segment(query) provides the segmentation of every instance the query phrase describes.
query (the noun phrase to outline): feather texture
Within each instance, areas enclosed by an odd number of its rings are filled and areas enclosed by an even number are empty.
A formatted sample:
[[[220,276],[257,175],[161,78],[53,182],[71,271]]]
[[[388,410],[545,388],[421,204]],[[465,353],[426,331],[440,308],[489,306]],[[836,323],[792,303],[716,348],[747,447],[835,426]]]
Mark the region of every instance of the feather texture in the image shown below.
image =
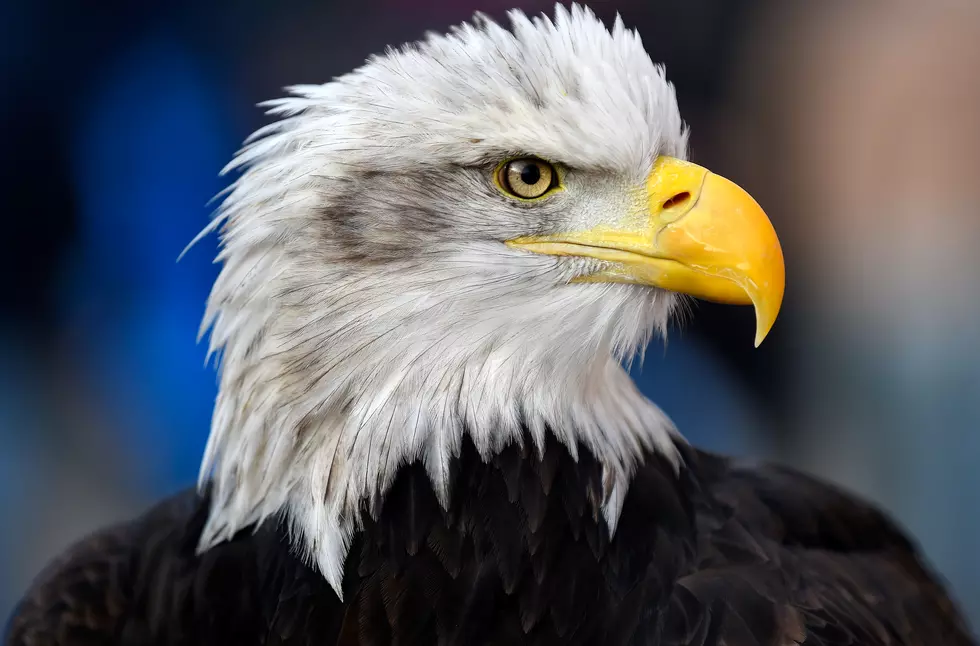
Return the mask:
[[[860,501],[794,471],[771,466],[744,468],[722,458],[682,447],[685,466],[679,473],[660,455],[649,454],[626,496],[618,532],[610,538],[595,501],[601,482],[601,465],[584,446],[576,462],[558,440],[548,439],[544,461],[515,443],[487,462],[468,439],[450,465],[454,502],[443,510],[422,464],[404,465],[377,511],[354,537],[344,571],[342,603],[323,577],[290,548],[284,525],[271,519],[198,556],[194,550],[210,500],[189,492],[164,503],[139,520],[84,540],[40,577],[13,620],[7,646],[216,644],[324,646],[504,645],[793,646],[967,646],[974,643],[953,604],[906,537],[882,514]],[[555,472],[548,492],[540,484],[541,470]]]

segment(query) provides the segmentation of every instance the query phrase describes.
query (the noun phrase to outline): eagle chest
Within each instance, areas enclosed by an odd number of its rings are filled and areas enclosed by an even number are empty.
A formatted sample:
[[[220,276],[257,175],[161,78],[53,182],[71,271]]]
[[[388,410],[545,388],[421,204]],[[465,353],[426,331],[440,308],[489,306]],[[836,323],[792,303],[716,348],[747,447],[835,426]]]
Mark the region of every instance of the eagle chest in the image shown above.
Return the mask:
[[[485,463],[472,445],[465,446],[453,466],[450,509],[441,508],[422,465],[405,466],[373,515],[368,515],[362,532],[355,537],[346,565],[343,602],[337,640],[339,644],[568,644],[633,643],[629,635],[656,633],[661,608],[677,575],[691,559],[690,516],[678,493],[676,476],[655,466],[640,473],[626,500],[618,529],[612,539],[601,515],[601,468],[588,453],[580,453],[577,463],[556,441],[539,458],[535,450],[510,446]]]

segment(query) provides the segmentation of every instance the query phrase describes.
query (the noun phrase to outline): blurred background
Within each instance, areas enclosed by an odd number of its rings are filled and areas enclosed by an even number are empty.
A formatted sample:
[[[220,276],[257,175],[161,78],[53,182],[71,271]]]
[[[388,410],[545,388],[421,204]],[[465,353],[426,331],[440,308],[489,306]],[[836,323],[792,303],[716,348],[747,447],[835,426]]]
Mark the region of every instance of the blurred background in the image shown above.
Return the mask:
[[[726,452],[777,459],[827,477],[884,505],[913,533],[975,623],[980,626],[980,311],[980,4],[902,1],[594,0],[592,8],[609,21],[619,10],[676,85],[683,115],[692,128],[692,158],[746,187],[768,211],[783,241],[788,275],[785,309],[766,343],[754,351],[752,311],[702,304],[668,342],[652,345],[636,378],[695,444]],[[194,337],[215,272],[213,237],[175,263],[182,248],[209,220],[208,200],[225,185],[217,175],[246,135],[266,121],[255,103],[279,96],[285,84],[324,82],[359,65],[367,55],[469,18],[477,8],[501,19],[510,7],[551,12],[552,3],[538,0],[278,0],[149,1],[6,0],[0,4],[0,187],[3,297],[0,323],[0,622],[47,559],[86,532],[135,513],[153,500],[193,484],[209,426],[216,379]]]

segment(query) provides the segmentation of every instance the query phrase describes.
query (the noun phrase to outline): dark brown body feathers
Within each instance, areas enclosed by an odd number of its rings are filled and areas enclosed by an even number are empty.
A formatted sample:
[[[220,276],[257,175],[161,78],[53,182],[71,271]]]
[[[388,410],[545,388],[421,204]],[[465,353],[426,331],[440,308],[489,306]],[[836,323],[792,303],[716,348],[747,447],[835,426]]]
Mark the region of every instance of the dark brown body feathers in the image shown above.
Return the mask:
[[[560,444],[552,442],[541,461],[533,450],[510,446],[487,464],[467,442],[454,466],[451,509],[442,510],[420,465],[404,467],[375,517],[355,539],[346,566],[343,603],[320,575],[291,551],[284,527],[274,521],[196,557],[195,548],[209,508],[207,499],[189,491],[166,501],[135,522],[103,531],[77,544],[40,576],[11,620],[6,643],[12,646],[108,644],[119,645],[475,645],[649,645],[808,646],[881,645],[964,646],[974,643],[951,601],[901,532],[878,511],[802,474],[776,467],[740,468],[722,458],[682,447],[685,465],[678,475],[661,457],[651,456],[634,477],[615,536],[611,540],[598,510],[602,494],[601,469],[583,447],[577,464]]]

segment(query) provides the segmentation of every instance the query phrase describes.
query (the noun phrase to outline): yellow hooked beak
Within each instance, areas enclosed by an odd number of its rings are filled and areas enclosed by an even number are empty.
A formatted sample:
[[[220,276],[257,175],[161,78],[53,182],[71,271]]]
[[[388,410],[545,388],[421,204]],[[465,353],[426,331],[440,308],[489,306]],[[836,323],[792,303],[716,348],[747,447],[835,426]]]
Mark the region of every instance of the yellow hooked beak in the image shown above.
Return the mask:
[[[508,246],[538,253],[596,258],[611,263],[599,272],[578,278],[576,282],[617,282],[654,286],[711,301],[733,304],[754,305],[756,316],[756,347],[765,338],[775,321],[781,305],[785,280],[783,255],[776,233],[765,213],[749,194],[732,182],[692,163],[661,156],[656,161],[646,181],[646,204],[641,214],[630,214],[620,223],[569,233],[523,237],[508,241]]]

